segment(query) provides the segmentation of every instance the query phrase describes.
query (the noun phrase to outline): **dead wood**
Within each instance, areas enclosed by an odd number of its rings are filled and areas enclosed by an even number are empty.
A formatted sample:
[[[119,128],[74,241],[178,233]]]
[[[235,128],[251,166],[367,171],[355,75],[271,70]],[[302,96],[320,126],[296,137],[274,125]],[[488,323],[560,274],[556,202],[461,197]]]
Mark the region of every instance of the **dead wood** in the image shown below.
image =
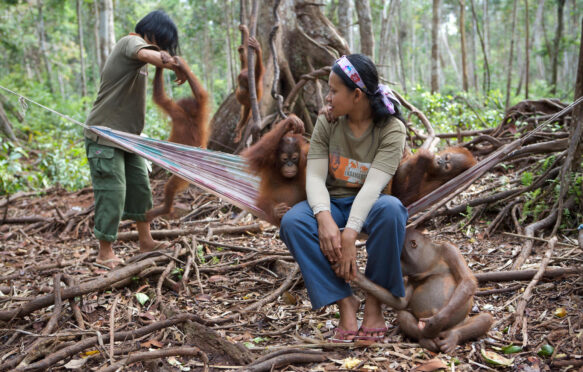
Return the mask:
[[[583,366],[583,359],[573,359],[569,360],[554,360],[552,361],[552,365],[558,367],[567,367],[571,366],[577,368],[575,367],[579,367]]]
[[[415,115],[421,122],[424,126],[428,134],[422,134],[416,131],[410,126],[407,127],[414,132],[417,137],[424,140],[422,147],[429,150],[432,150],[436,136],[434,129],[430,122],[423,112],[418,109],[406,100],[397,92],[393,90],[394,94],[402,105],[410,111],[410,116]]]
[[[475,207],[484,204],[490,204],[514,198],[525,193],[540,187],[550,179],[554,179],[559,174],[560,170],[557,166],[556,168],[549,168],[549,170],[539,177],[529,186],[516,189],[507,190],[480,198],[473,199],[465,203],[462,203],[452,208],[448,208],[443,212],[449,215],[457,215],[461,213],[466,212],[468,207]]]
[[[4,217],[1,221],[0,219],[0,224],[27,224],[32,223],[43,222],[50,223],[56,221],[54,220],[56,219],[39,216],[27,216],[27,217],[5,218]]]
[[[144,352],[134,353],[126,358],[111,365],[97,370],[100,372],[112,372],[117,371],[128,365],[139,362],[173,356],[191,356],[195,357],[198,356],[203,360],[204,366],[203,371],[208,371],[208,358],[205,353],[196,347],[173,347],[159,350],[151,350]]]
[[[61,295],[62,299],[68,299],[92,292],[104,290],[113,284],[127,278],[137,274],[146,268],[155,265],[157,258],[152,258],[112,271],[105,276],[77,286],[66,288],[61,290]],[[26,316],[32,312],[51,305],[54,301],[54,294],[42,296],[15,309],[0,311],[0,321],[9,321],[15,318]]]
[[[482,273],[475,273],[474,275],[479,282],[504,282],[520,280],[528,280],[532,279],[538,270],[517,270],[515,271],[505,271]],[[546,269],[543,274],[543,278],[557,278],[566,275],[580,274],[583,273],[583,268],[554,268],[552,269]]]
[[[307,353],[304,351],[297,353],[291,353],[277,356],[259,363],[248,366],[241,370],[253,372],[272,371],[276,368],[281,368],[290,365],[320,362],[327,360],[327,356],[323,353]]]
[[[0,365],[0,371],[12,370],[17,365],[19,369],[27,366],[31,361],[37,359],[44,350],[43,346],[52,340],[39,338],[31,343],[25,350],[16,357]],[[56,274],[53,279],[54,285],[54,298],[55,296],[53,313],[46,325],[40,334],[43,335],[47,335],[54,332],[58,324],[58,321],[62,311],[62,302],[60,286],[62,274]]]
[[[536,231],[542,229],[551,225],[557,220],[558,210],[555,206],[549,215],[543,219],[535,222],[529,225],[525,229],[525,235],[529,237],[533,237]],[[534,244],[533,240],[529,239],[514,262],[512,266],[513,270],[519,269],[530,255]],[[574,204],[574,198],[572,198],[567,201],[566,208],[571,208]]]
[[[152,237],[155,239],[174,239],[178,237],[189,235],[195,235],[204,234],[210,231],[210,235],[217,234],[223,234],[252,233],[257,233],[261,231],[261,226],[258,222],[253,224],[240,226],[223,226],[208,228],[177,229],[173,230],[157,230],[151,231]],[[118,234],[118,241],[138,241],[138,235],[137,231],[132,231],[130,232],[123,232]]]
[[[214,330],[196,322],[186,322],[183,327],[182,327],[186,337],[186,344],[192,345],[196,345],[208,355],[211,361],[218,356],[224,357],[227,356],[230,362],[239,365],[249,363],[253,358],[253,354],[246,347],[229,342],[219,335]]]
[[[523,322],[524,313],[526,306],[532,295],[532,290],[544,275],[544,272],[551,258],[558,237],[553,236],[548,243],[549,248],[548,248],[537,272],[527,287],[522,297],[517,306],[517,309],[514,315],[515,319],[514,324],[510,328],[509,333],[510,337],[514,337],[518,328],[522,325],[523,329],[527,326]],[[523,347],[526,347],[527,343],[526,337],[523,341]],[[525,334],[524,330],[523,334]]]
[[[38,371],[45,370],[58,362],[74,355],[98,344],[100,336],[95,336],[83,340],[55,352],[47,356],[43,359],[27,366],[14,371]],[[115,333],[114,341],[123,341],[132,340],[162,329],[191,320],[194,321],[202,320],[194,314],[183,313],[166,320],[159,321],[144,327],[129,331]],[[110,341],[106,338],[102,338],[103,343]]]
[[[296,278],[296,276],[300,271],[299,267],[296,263],[293,269],[289,273],[285,281],[274,291],[272,293],[251,305],[244,308],[239,312],[243,313],[243,314],[260,308],[270,301],[272,301],[278,297],[285,291],[290,288]],[[239,317],[240,316],[238,313],[230,316],[211,320],[215,324],[221,324],[230,321]]]

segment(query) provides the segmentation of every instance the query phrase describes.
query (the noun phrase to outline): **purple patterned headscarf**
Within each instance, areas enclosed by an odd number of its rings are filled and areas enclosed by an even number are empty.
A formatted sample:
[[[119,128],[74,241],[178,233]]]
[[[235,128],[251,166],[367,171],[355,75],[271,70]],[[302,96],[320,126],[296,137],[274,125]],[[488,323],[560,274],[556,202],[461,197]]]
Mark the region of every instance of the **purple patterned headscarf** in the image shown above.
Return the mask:
[[[369,90],[366,87],[357,70],[348,59],[345,55],[336,60],[336,64],[341,67],[342,70],[357,86],[359,88],[366,93],[370,94]],[[395,114],[395,107],[393,101],[398,102],[392,91],[387,85],[379,84],[377,89],[374,94],[380,93],[382,97],[383,102],[388,110],[391,114]]]

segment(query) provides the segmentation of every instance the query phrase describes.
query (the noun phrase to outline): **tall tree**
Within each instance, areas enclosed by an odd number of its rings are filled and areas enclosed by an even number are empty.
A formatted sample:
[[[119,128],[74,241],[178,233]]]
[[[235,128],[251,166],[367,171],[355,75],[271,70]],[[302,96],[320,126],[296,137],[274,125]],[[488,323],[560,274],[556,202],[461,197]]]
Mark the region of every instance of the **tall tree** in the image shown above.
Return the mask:
[[[581,20],[581,33],[580,40],[578,64],[576,81],[574,91],[574,100],[576,100],[583,96],[583,17]],[[583,123],[583,102],[574,107],[572,124],[570,130],[571,134],[571,138],[575,138],[577,123]],[[583,159],[583,154],[583,134],[580,134],[579,143],[574,159]],[[573,161],[573,171],[581,171],[581,161]]]
[[[528,99],[529,95],[529,84],[530,64],[530,60],[529,56],[530,52],[529,41],[529,9],[528,0],[525,0],[525,99]]]
[[[400,79],[401,85],[405,94],[407,94],[407,89],[406,76],[405,72],[406,70],[404,54],[403,48],[404,42],[403,36],[404,36],[403,28],[402,15],[402,5],[401,0],[395,0],[397,8],[397,13],[398,17],[397,24],[397,33],[396,31],[397,39],[397,43],[396,43],[398,50],[400,70]]]
[[[100,70],[102,69],[107,58],[111,52],[115,43],[114,22],[114,12],[112,0],[96,0],[98,3],[98,19],[99,59]]]
[[[379,55],[378,57],[381,74],[386,78],[391,78],[390,67],[393,67],[393,61],[391,61],[390,54],[392,49],[390,41],[391,37],[392,22],[393,16],[393,7],[397,0],[386,0],[384,4],[382,16],[379,46]]]
[[[51,93],[54,93],[52,82],[52,67],[49,59],[47,55],[46,38],[46,34],[44,25],[43,6],[43,1],[39,0],[37,5],[38,9],[38,19],[37,28],[39,40],[39,51],[45,67],[47,75],[47,84],[49,89]]]
[[[337,12],[338,12],[338,30],[340,34],[346,41],[351,51],[353,47],[352,35],[351,31],[352,17],[352,8],[350,0],[339,0]]]
[[[459,0],[460,10],[459,26],[460,30],[461,44],[462,73],[462,87],[464,91],[468,91],[469,84],[468,82],[467,59],[466,44],[465,21],[465,0]]]
[[[13,125],[12,124],[8,118],[4,109],[2,102],[0,100],[0,131],[4,133],[11,141],[16,142],[17,142],[17,138],[16,138],[12,129]]]
[[[506,93],[505,106],[506,110],[509,106],[511,89],[512,74],[513,58],[515,38],[515,30],[516,18],[517,4],[518,0],[513,0],[513,6],[511,28],[509,55],[507,66],[507,78]]]
[[[362,53],[374,59],[374,36],[373,32],[371,10],[369,0],[355,0],[355,6],[359,23],[360,41],[361,53]]]
[[[87,94],[87,88],[85,70],[84,52],[83,33],[83,27],[81,5],[81,0],[76,0],[76,6],[78,25],[78,38],[80,59],[81,77],[81,94],[84,98]]]
[[[439,51],[439,39],[440,17],[440,0],[433,0],[432,24],[431,35],[431,92],[434,93],[439,91],[439,58],[440,60]]]
[[[553,46],[552,61],[551,65],[552,69],[551,77],[552,93],[556,94],[557,89],[558,71],[558,62],[559,54],[561,51],[561,42],[563,31],[563,24],[564,20],[563,13],[565,2],[565,0],[557,0],[557,24]]]
[[[538,0],[538,4],[534,23],[532,28],[533,30],[532,41],[533,49],[537,50],[542,48],[542,39],[541,34],[543,30],[542,23],[544,6],[545,0]],[[537,76],[541,79],[545,77],[545,70],[544,66],[543,57],[540,53],[535,54],[535,59],[537,71]]]

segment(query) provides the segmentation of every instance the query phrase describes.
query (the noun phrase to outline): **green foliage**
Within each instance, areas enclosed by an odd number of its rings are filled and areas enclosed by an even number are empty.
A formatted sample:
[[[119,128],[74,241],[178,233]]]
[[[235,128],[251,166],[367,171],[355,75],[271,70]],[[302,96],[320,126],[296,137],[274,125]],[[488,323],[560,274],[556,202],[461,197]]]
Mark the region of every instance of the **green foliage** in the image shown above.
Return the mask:
[[[534,177],[532,172],[523,172],[521,176],[521,182],[523,186],[529,186],[532,184],[533,180]]]
[[[497,91],[492,91],[490,96],[482,97],[462,92],[455,94],[430,93],[424,87],[417,85],[410,96],[406,99],[425,114],[437,133],[452,133],[458,130],[463,131],[480,130],[495,127],[503,119],[503,110],[500,110],[499,104],[501,97],[501,93]]]

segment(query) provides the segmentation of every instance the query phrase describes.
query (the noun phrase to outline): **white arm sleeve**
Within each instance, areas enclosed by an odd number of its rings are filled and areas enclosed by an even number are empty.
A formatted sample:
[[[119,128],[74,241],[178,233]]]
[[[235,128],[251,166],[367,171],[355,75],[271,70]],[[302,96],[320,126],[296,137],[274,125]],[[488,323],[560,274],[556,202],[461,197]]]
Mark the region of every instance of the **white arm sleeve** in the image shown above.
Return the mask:
[[[360,232],[370,210],[377,199],[390,180],[392,176],[375,168],[371,168],[368,173],[364,183],[362,187],[359,191],[353,203],[346,226],[345,227]]]
[[[306,171],[306,191],[308,203],[312,209],[314,215],[322,211],[330,211],[330,196],[326,186],[326,179],[328,171],[328,158],[322,158],[320,159],[308,159]]]

